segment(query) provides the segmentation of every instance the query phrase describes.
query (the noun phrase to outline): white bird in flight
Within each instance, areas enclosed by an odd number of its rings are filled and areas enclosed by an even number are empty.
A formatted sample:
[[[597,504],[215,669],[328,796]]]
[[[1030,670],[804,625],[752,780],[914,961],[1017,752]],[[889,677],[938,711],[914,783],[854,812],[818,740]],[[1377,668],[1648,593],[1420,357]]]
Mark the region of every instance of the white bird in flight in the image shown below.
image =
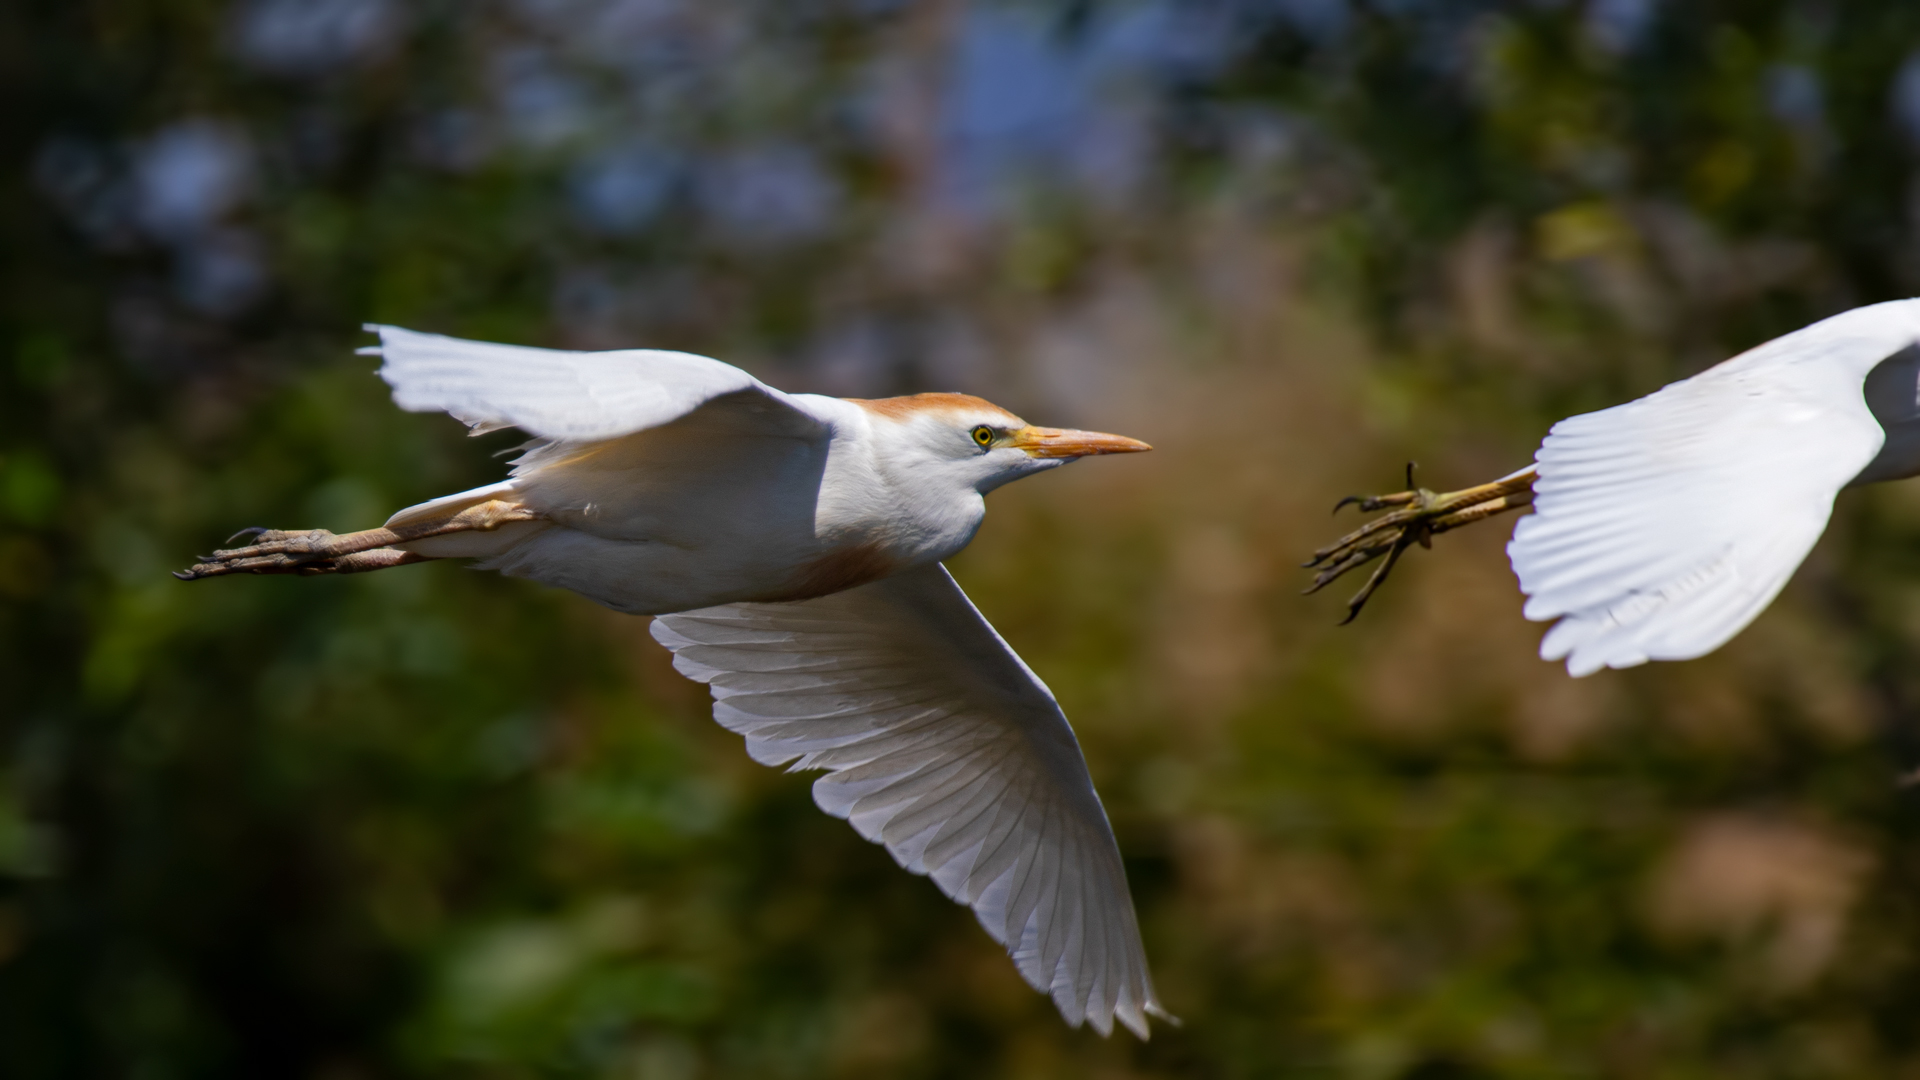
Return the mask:
[[[1562,420],[1552,427],[1532,466],[1494,482],[1442,495],[1420,489],[1356,501],[1366,510],[1397,508],[1316,553],[1307,566],[1321,568],[1309,592],[1383,554],[1386,559],[1350,603],[1351,620],[1409,545],[1465,524],[1531,504],[1534,513],[1520,519],[1507,549],[1532,621],[1557,621],[1540,643],[1542,659],[1565,660],[1571,675],[1705,655],[1732,638],[1768,606],[1823,533],[1837,493],[1848,487],[1920,474],[1920,299],[1881,303],[1848,311],[1783,336],[1631,403]]]
[[[480,567],[563,587],[621,612],[654,616],[652,631],[682,674],[711,687],[716,721],[745,738],[748,754],[761,763],[828,771],[812,785],[815,802],[971,909],[1032,986],[1050,995],[1066,1021],[1110,1034],[1115,1017],[1145,1039],[1149,1014],[1167,1018],[1151,982],[1118,848],[1074,734],[1051,692],[984,619],[941,564],[974,538],[989,490],[1084,456],[1150,450],[1146,443],[1116,435],[1036,427],[977,397],[943,393],[867,400],[784,393],[723,362],[684,353],[642,350],[582,353],[488,344],[376,325],[381,374],[404,410],[449,412],[478,434],[512,426],[533,435],[505,481],[400,510],[380,528],[349,534],[248,530],[249,546],[219,551],[178,576],[188,580],[237,573],[352,573],[438,558],[478,558]]]

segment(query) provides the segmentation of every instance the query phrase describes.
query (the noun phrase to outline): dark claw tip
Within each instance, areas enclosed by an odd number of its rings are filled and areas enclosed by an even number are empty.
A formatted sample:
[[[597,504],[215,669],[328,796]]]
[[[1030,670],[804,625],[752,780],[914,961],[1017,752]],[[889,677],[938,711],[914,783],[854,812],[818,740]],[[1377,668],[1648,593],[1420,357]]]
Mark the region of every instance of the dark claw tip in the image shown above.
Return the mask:
[[[175,571],[171,572],[172,576],[181,581],[189,581],[196,580],[198,575],[190,571]]]
[[[241,530],[229,537],[226,542],[231,545],[235,540],[245,537],[250,539],[258,536],[270,530],[265,527],[250,527]]]
[[[1337,515],[1338,511],[1347,505],[1354,504],[1361,504],[1367,501],[1364,497],[1358,496],[1346,496],[1336,503],[1333,509],[1333,513]]]

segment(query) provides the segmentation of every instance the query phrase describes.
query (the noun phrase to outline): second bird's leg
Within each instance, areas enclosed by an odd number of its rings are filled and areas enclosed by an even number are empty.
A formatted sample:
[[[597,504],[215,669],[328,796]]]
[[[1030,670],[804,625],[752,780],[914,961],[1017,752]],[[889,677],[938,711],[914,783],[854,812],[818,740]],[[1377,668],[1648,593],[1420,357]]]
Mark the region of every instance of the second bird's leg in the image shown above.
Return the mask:
[[[1364,512],[1391,510],[1317,551],[1303,566],[1317,570],[1314,580],[1302,593],[1312,594],[1346,573],[1386,556],[1351,600],[1345,622],[1352,621],[1391,572],[1401,555],[1414,543],[1430,548],[1432,536],[1531,504],[1535,469],[1531,467],[1489,483],[1447,493],[1436,493],[1413,485],[1413,465],[1408,465],[1408,490],[1394,494],[1343,499],[1335,510],[1353,502]]]

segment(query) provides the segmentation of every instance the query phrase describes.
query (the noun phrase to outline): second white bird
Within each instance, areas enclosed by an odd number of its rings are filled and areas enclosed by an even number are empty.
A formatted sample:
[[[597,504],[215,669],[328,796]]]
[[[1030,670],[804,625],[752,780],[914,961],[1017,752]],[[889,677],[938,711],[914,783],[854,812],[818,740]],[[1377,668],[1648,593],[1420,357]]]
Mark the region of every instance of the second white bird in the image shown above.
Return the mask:
[[[1410,543],[1530,504],[1534,512],[1518,521],[1508,552],[1532,621],[1556,621],[1540,644],[1543,659],[1564,660],[1575,677],[1656,660],[1686,660],[1714,651],[1754,620],[1774,599],[1826,529],[1836,496],[1846,488],[1920,474],[1920,302],[1902,299],[1854,309],[1797,330],[1632,402],[1562,420],[1552,426],[1531,467],[1478,487],[1443,494],[1417,490],[1357,500],[1365,510],[1396,508],[1315,554],[1309,566],[1320,568],[1313,590],[1383,555],[1387,558],[1349,605],[1356,614]]]

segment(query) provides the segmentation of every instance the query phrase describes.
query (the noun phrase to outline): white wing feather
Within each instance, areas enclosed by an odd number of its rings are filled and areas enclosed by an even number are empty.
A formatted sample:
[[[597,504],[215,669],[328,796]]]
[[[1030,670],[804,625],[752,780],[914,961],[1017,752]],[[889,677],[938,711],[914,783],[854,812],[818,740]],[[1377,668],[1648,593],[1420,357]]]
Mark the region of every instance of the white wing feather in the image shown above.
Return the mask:
[[[849,591],[798,603],[729,605],[655,618],[652,634],[672,651],[680,673],[711,685],[717,722],[746,737],[748,753],[761,763],[830,771],[813,784],[815,803],[887,849],[904,868],[931,877],[948,896],[972,907],[984,928],[1007,948],[1024,978],[1051,997],[1071,1025],[1085,1020],[1107,1035],[1115,1017],[1146,1038],[1148,1013],[1164,1016],[1151,982],[1116,842],[1073,733],[1052,694],[996,633],[942,567],[933,564]]]
[[[813,417],[793,400],[734,366],[693,354],[651,350],[576,352],[469,341],[382,325],[366,327],[381,336],[381,345],[360,350],[385,360],[378,374],[392,386],[395,403],[408,411],[444,411],[468,424],[478,434],[511,426],[548,439],[575,442],[614,438],[677,420],[717,397],[745,392],[782,408],[766,410]]]
[[[1566,659],[1571,675],[1704,655],[1739,632],[1773,599],[1825,529],[1835,495],[1874,458],[1885,438],[1861,392],[1871,367],[1920,337],[1920,301],[1900,301],[1850,311],[1781,338],[1639,400],[1557,423],[1537,454],[1534,513],[1518,522],[1508,551],[1533,621],[1560,620],[1541,642],[1543,659]]]

